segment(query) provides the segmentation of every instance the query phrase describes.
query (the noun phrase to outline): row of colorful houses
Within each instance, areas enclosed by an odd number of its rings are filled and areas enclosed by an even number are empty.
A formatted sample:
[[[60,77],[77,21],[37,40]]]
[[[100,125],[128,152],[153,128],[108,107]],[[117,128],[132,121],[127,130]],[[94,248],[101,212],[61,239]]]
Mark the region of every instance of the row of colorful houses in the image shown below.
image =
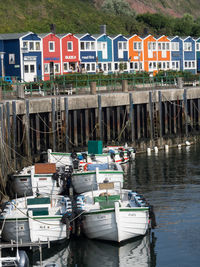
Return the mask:
[[[200,71],[200,38],[184,37],[175,36],[173,37],[162,36],[156,37],[151,35],[143,36],[134,35],[130,37],[124,36],[120,34],[115,36],[109,36],[105,33],[92,35],[88,33],[84,34],[55,34],[51,33],[41,34],[36,34],[31,31],[26,33],[0,34],[0,49],[1,61],[0,68],[1,76],[14,76],[18,77],[23,81],[33,81],[39,79],[48,80],[51,75],[60,75],[75,72],[79,72],[94,73],[99,72],[110,73],[122,71],[131,73],[139,71],[146,71],[154,74],[160,70],[174,70],[189,71],[195,74]]]

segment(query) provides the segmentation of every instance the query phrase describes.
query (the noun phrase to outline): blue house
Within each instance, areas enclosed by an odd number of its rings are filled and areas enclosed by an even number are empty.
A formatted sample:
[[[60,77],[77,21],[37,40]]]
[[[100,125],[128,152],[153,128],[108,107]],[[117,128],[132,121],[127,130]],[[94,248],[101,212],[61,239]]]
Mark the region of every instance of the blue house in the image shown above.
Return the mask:
[[[171,44],[171,69],[177,71],[183,70],[183,41],[180,37],[176,36],[174,37],[168,37],[169,40],[170,38]]]
[[[102,34],[95,34],[92,36],[96,39],[97,43],[97,70],[101,72],[107,73],[111,73],[113,71],[112,56],[112,39],[104,33]]]
[[[41,70],[41,58],[42,50],[41,39],[35,34],[31,32],[25,33],[18,33],[4,34],[0,34],[1,46],[0,44],[1,51],[4,55],[3,64],[3,75],[8,76],[16,77],[21,80],[26,82],[37,80],[39,76],[41,78],[42,71]],[[1,75],[2,73],[2,67],[1,69]]]
[[[77,37],[79,40],[79,52],[80,64],[82,72],[95,73],[96,73],[96,59],[97,61],[96,54],[96,39],[88,33],[84,34],[76,34],[75,37]]]
[[[125,72],[128,71],[128,39],[122,35],[120,34],[121,35],[114,36],[112,37],[113,43],[113,52],[114,70],[115,72],[120,70],[122,67]]]
[[[185,71],[189,71],[193,73],[194,74],[196,74],[196,43],[194,39],[191,37],[189,36],[181,39],[183,39],[183,70]]]

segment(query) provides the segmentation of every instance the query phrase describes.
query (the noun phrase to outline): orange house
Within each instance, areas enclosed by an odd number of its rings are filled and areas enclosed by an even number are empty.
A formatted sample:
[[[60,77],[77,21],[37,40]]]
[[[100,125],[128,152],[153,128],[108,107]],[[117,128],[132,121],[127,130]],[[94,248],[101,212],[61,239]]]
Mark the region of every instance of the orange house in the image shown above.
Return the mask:
[[[162,36],[158,38],[157,39],[157,55],[158,65],[157,63],[158,70],[169,70],[170,68],[171,53],[170,52],[170,41],[167,36]]]
[[[151,35],[149,35],[143,38],[143,45],[144,61],[143,59],[144,69],[145,71],[154,73],[157,72],[157,40]]]
[[[143,70],[143,40],[136,34],[131,37],[130,36],[128,43],[129,41],[129,56],[130,68],[130,72],[138,71]]]

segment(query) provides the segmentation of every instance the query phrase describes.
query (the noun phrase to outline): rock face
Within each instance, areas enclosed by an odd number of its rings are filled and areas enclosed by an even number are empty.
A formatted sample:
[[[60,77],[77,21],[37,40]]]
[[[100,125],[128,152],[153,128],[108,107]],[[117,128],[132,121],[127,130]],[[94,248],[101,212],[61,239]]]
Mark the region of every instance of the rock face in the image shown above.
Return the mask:
[[[200,0],[189,0],[191,1],[185,0],[123,0],[127,2],[128,2],[133,9],[139,14],[150,12],[151,13],[162,12],[160,13],[171,15],[177,17],[182,17],[184,13],[188,13],[193,15],[195,17],[199,16],[199,8]],[[93,3],[94,1],[96,7],[100,7],[103,3],[103,2],[107,0],[93,0]]]

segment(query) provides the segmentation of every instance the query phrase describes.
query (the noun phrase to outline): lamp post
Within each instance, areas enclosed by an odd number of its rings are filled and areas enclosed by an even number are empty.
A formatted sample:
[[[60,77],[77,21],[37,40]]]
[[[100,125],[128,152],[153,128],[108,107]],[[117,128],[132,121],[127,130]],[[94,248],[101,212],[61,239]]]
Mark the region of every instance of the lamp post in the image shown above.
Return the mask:
[[[139,73],[140,71],[140,61],[141,51],[138,51],[138,55],[139,63]]]
[[[2,73],[2,77],[3,79],[5,75],[4,66],[4,56],[5,52],[0,52],[1,62],[1,68],[2,72],[1,75]]]

